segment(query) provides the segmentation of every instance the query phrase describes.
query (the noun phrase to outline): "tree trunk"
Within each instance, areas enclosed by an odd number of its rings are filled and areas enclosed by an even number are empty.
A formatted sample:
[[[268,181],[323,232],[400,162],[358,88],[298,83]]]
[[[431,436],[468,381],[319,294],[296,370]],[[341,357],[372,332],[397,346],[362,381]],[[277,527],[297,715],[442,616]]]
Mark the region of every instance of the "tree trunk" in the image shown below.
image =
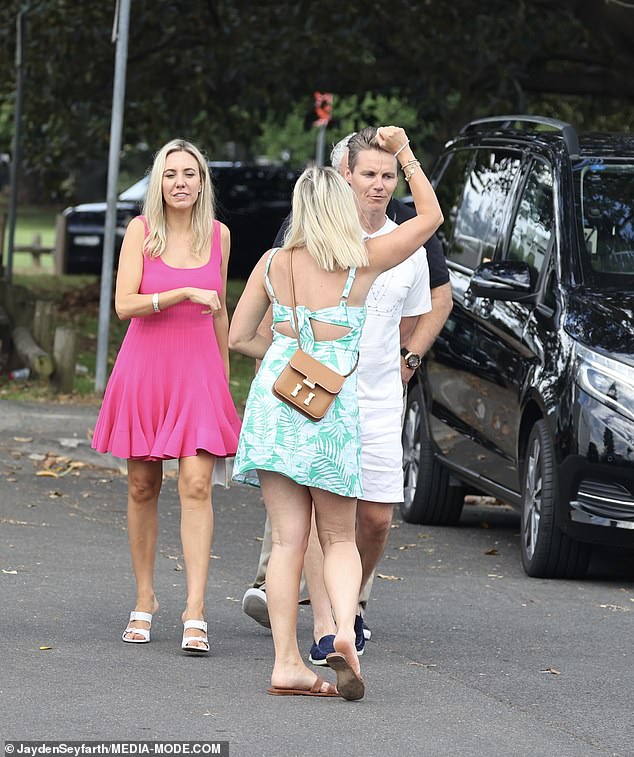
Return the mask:
[[[28,328],[20,326],[15,328],[12,334],[16,352],[25,365],[29,367],[38,377],[47,378],[53,373],[53,361],[49,354],[44,351],[34,340]]]

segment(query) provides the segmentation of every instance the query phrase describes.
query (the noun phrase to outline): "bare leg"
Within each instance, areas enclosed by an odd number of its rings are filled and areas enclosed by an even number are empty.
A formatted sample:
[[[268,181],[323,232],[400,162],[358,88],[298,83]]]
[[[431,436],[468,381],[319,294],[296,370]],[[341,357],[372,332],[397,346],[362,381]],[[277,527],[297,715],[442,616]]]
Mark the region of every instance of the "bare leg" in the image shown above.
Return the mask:
[[[324,555],[324,581],[334,615],[337,620],[337,632],[334,643],[335,650],[344,654],[355,673],[360,673],[360,667],[355,645],[354,620],[358,601],[361,579],[361,562],[355,540],[355,524],[356,502],[355,498],[345,498],[317,488],[311,490],[315,508],[315,518],[319,537]]]
[[[384,551],[390,531],[394,505],[390,504],[358,500],[357,512],[356,542],[361,557],[362,569],[362,578],[361,587],[365,589]]]
[[[181,504],[181,537],[187,577],[187,598],[186,607],[182,615],[182,620],[204,619],[205,596],[213,531],[213,512],[211,496],[211,481],[216,457],[200,450],[197,455],[180,459],[178,487]],[[197,629],[188,629],[187,636],[202,636],[203,632]],[[195,642],[189,643],[194,646],[204,646]]]
[[[298,594],[304,556],[309,536],[312,504],[309,490],[281,474],[260,470],[258,472],[272,532],[272,547],[267,572],[267,600],[275,651],[275,660],[271,678],[272,687],[301,688],[310,689],[317,677],[304,663],[299,652],[297,637]]]
[[[316,643],[324,636],[336,634],[336,628],[333,616],[329,597],[324,582],[324,564],[323,551],[319,540],[313,513],[308,547],[305,554],[304,563],[304,571],[313,614],[313,637]]]
[[[158,531],[158,501],[162,480],[162,463],[158,462],[128,460],[128,533],[132,564],[135,575],[137,588],[136,611],[153,614],[159,608],[154,589],[154,573],[155,555]],[[144,621],[132,621],[129,626],[148,629],[149,624]],[[131,633],[126,635],[129,639],[144,639],[140,634]]]

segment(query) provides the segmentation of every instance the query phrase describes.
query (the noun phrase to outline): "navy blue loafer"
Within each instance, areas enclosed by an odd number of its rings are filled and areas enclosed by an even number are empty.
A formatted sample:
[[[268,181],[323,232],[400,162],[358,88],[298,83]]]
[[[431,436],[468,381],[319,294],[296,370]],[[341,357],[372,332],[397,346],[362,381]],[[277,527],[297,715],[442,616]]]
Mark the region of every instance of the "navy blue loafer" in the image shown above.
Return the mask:
[[[308,658],[309,662],[318,666],[326,666],[327,664],[326,658],[328,654],[335,652],[334,643],[335,635],[325,635],[317,642],[313,643]]]
[[[361,615],[356,615],[354,624],[355,636],[355,645],[358,657],[359,656],[363,655],[365,647],[366,640],[364,632],[364,624],[363,619]]]

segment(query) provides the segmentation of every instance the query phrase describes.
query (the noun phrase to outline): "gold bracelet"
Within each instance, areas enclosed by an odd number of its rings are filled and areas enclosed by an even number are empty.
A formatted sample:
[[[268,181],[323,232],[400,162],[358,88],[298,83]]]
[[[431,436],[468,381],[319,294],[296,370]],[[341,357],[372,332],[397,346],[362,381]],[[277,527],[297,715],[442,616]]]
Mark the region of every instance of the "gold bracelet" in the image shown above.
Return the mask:
[[[420,161],[415,158],[413,158],[413,159],[403,164],[402,164],[401,168],[404,170],[409,166],[416,164],[420,165]]]
[[[415,161],[407,165],[408,170],[404,170],[404,177],[405,181],[409,182],[415,172],[417,168],[421,168],[419,161]]]

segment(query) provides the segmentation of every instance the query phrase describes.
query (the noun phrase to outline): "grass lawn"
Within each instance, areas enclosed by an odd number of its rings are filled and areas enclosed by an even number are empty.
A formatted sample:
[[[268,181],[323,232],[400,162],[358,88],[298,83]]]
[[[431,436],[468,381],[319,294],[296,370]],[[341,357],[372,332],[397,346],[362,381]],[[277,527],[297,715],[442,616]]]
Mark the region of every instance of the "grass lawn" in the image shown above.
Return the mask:
[[[34,235],[39,234],[42,247],[54,247],[56,218],[61,209],[56,207],[41,207],[22,207],[17,209],[14,247],[27,246],[32,244]],[[13,263],[13,272],[36,273],[51,273],[53,269],[53,255],[41,255],[41,267],[34,266],[32,256],[28,253],[15,252]],[[0,216],[6,216],[6,224],[4,238],[4,247],[2,251],[3,261],[6,267],[9,230],[8,225],[8,209],[5,202],[0,201]]]

